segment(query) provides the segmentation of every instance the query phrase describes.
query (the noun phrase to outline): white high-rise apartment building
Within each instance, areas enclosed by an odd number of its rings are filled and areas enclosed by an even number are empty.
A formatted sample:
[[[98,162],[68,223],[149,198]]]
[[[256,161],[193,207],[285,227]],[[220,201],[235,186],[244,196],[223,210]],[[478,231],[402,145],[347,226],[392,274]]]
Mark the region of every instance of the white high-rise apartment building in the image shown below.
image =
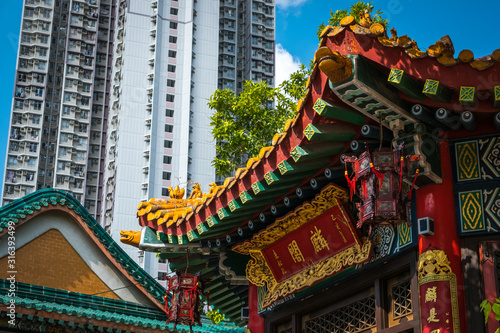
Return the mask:
[[[51,187],[71,192],[98,220],[100,212],[100,190],[102,186],[105,138],[102,134],[106,130],[107,104],[109,97],[110,77],[113,55],[109,46],[113,41],[114,14],[115,8],[112,0],[88,0],[84,1],[66,0],[25,0],[23,8],[16,74],[3,187],[2,205],[36,190]]]
[[[239,91],[246,80],[274,82],[274,0],[39,0],[25,0],[6,166],[3,197],[3,205],[37,189],[52,187],[68,191],[78,198],[116,240],[120,239],[119,230],[137,230],[136,206],[141,200],[168,195],[168,187],[184,187],[191,181],[200,183],[204,191],[216,179],[211,163],[215,153],[215,144],[211,136],[210,117],[207,100],[217,88]],[[162,275],[166,268],[152,254],[140,254],[131,247],[123,248],[153,276]]]

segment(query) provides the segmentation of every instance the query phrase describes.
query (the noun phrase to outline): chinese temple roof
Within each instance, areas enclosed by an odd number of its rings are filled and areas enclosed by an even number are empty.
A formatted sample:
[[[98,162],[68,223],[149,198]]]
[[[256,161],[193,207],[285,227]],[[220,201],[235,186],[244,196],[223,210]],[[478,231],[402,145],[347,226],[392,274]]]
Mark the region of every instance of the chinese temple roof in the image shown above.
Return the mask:
[[[142,305],[135,302],[58,289],[16,281],[15,301],[17,317],[16,321],[21,329],[38,325],[65,325],[93,330],[124,328],[131,332],[140,331],[156,332],[165,331],[173,331],[174,323],[166,324],[163,298],[165,294],[165,289],[129,257],[125,252],[106,232],[74,197],[63,191],[51,189],[37,191],[0,208],[0,236],[4,236],[8,231],[8,221],[14,221],[16,229],[39,214],[55,211],[70,214],[74,221],[98,244],[112,264],[120,268],[121,273],[129,280],[129,285],[139,289],[151,301],[150,305]],[[216,332],[244,332],[241,328],[225,322],[215,326],[205,318],[201,326],[193,327],[193,331],[205,333]],[[6,306],[10,304],[9,289],[11,284],[9,280],[0,279],[0,307],[5,316]],[[178,325],[175,331],[184,332],[191,331],[188,326]]]
[[[258,157],[249,159],[245,168],[238,169],[233,177],[227,178],[222,186],[212,186],[209,195],[202,195],[196,203],[181,203],[190,206],[179,211],[167,207],[175,198],[160,203],[155,199],[140,203],[138,210],[139,224],[143,227],[142,234],[124,234],[124,240],[130,244],[161,253],[169,260],[172,269],[183,269],[185,265],[181,253],[191,252],[202,272],[213,271],[213,266],[219,266],[220,274],[233,279],[239,275],[226,267],[224,260],[233,251],[226,251],[247,239],[319,192],[322,187],[333,181],[341,186],[345,186],[343,155],[356,154],[363,150],[362,143],[378,146],[379,140],[388,146],[393,141],[405,143],[405,154],[420,154],[420,173],[414,186],[418,187],[441,182],[439,149],[425,151],[423,145],[438,147],[440,139],[455,137],[480,135],[500,131],[500,50],[494,50],[490,56],[478,59],[468,50],[461,51],[456,59],[452,41],[446,36],[424,51],[419,50],[415,41],[407,36],[398,36],[393,28],[389,37],[381,24],[357,24],[352,17],[345,17],[339,27],[326,27],[314,57],[314,67],[307,84],[307,96],[297,104],[297,116],[286,123],[285,132],[274,136],[271,146],[262,148]],[[241,300],[241,293],[232,293],[232,287],[218,279],[216,288],[220,288],[220,294],[235,304]],[[211,255],[213,250],[224,252],[224,259]],[[384,127],[380,134],[379,123]]]

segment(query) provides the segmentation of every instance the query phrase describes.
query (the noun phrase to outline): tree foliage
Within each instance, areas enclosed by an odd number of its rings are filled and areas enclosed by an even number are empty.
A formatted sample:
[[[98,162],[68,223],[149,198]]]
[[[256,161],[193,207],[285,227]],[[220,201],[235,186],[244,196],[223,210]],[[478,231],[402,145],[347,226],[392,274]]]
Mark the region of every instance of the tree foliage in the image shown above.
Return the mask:
[[[380,23],[387,27],[389,26],[389,21],[385,18],[382,17],[383,13],[380,9],[374,11],[375,9],[371,2],[358,1],[350,7],[346,9],[341,10],[337,10],[334,14],[332,10],[330,12],[330,17],[328,21],[329,25],[334,26],[340,26],[340,21],[345,17],[349,16],[349,15],[354,17],[359,24],[360,17],[358,13],[366,11],[371,15],[373,23]],[[317,33],[319,39],[321,34],[321,33],[325,27],[324,23],[317,27],[319,28]]]
[[[246,159],[257,156],[261,148],[269,145],[274,135],[283,131],[286,120],[292,118],[296,111],[296,104],[299,99],[304,97],[306,90],[305,84],[310,71],[302,65],[299,70],[291,74],[290,78],[275,88],[270,87],[264,82],[255,83],[250,81],[245,82],[243,91],[238,95],[228,89],[215,91],[209,100],[208,106],[215,111],[211,118],[212,136],[217,142],[216,151],[217,155],[211,163],[218,175],[224,177],[229,176],[231,172],[245,163]]]
[[[485,319],[485,323],[486,325],[490,314],[492,310],[495,316],[495,320],[500,321],[500,298],[495,298],[494,300],[488,299],[484,300],[480,305],[480,308],[484,315]],[[498,328],[495,333],[500,333],[500,328]]]

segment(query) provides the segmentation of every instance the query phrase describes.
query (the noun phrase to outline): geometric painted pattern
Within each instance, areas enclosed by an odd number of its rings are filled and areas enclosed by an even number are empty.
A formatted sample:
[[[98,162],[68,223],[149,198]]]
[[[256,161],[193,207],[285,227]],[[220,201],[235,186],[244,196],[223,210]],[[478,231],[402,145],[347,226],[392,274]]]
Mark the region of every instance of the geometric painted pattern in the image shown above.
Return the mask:
[[[322,112],[323,112],[326,106],[326,105],[321,99],[317,99],[317,100],[314,105],[313,108],[320,116]]]
[[[410,244],[411,244],[412,240],[412,229],[409,225],[409,224],[405,222],[398,225],[398,247],[401,248]]]
[[[399,69],[393,69],[395,68],[391,69],[390,76],[389,74],[388,81],[390,82],[399,84],[401,81],[404,71]]]
[[[311,139],[315,132],[312,126],[310,125],[312,124],[308,124],[304,131],[303,132],[305,136],[306,136],[308,140],[312,140]]]
[[[475,87],[471,87],[461,86],[460,89],[459,101],[468,102],[473,102],[474,100],[475,91]]]
[[[460,142],[455,142],[451,152],[455,159],[455,168],[454,172],[456,181],[454,184],[454,189],[456,201],[456,212],[458,228],[462,234],[475,233],[500,233],[500,137],[496,135],[482,137],[475,140],[471,140]]]
[[[427,79],[424,86],[423,91],[424,94],[436,95],[439,85],[439,81],[428,79]]]
[[[500,101],[500,86],[495,86],[494,89],[494,98],[495,102],[496,102]]]
[[[497,138],[492,138],[490,143],[488,144],[485,152],[481,158],[487,168],[493,173],[494,177],[499,178],[500,176],[500,137],[495,137]]]
[[[500,230],[500,187],[489,190],[483,190],[483,197],[485,204],[485,215],[487,223],[487,228],[490,230]]]
[[[472,231],[485,230],[485,227],[483,213],[483,209],[482,190],[474,190],[476,191],[462,192],[459,193],[459,203],[461,219],[462,232],[468,232]]]
[[[457,160],[458,181],[471,180],[480,179],[480,174],[478,154],[478,144],[476,140],[472,141],[457,143],[455,147]]]
[[[373,255],[369,262],[372,262],[376,260],[386,256],[390,254],[395,235],[394,229],[391,227],[376,227],[373,231],[370,237],[374,245]]]

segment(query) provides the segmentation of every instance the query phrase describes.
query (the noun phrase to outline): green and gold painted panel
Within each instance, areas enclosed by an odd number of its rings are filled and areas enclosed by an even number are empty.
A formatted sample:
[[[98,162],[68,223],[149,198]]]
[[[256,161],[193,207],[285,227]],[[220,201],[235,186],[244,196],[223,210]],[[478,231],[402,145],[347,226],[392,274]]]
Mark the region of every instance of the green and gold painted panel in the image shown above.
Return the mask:
[[[456,152],[457,174],[458,181],[464,181],[480,179],[479,155],[478,148],[478,144],[477,140],[473,140],[475,141],[470,141],[456,144]]]
[[[464,192],[459,193],[460,216],[461,222],[461,228],[462,232],[481,231],[485,229],[484,223],[483,212],[483,205],[481,189],[476,191]]]
[[[463,235],[482,233],[500,233],[500,135],[492,136],[453,142],[450,146],[450,152],[454,160],[454,184],[457,225],[459,232]]]

